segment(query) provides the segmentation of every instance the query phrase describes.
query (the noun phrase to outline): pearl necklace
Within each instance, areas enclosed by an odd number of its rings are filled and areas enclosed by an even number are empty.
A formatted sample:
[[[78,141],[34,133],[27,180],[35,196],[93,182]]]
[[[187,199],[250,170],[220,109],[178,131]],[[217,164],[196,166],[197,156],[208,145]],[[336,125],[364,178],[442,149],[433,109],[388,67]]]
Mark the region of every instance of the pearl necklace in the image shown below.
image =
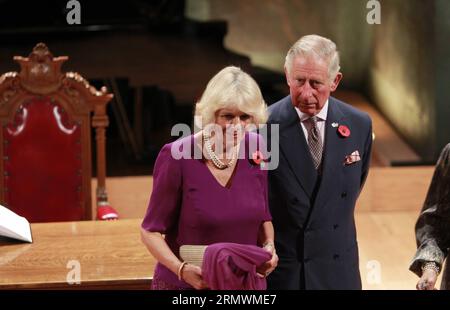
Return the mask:
[[[234,148],[233,152],[232,157],[228,163],[226,164],[220,160],[212,149],[212,148],[209,134],[208,136],[204,130],[203,132],[203,137],[206,151],[214,166],[221,170],[225,169],[229,167],[233,166],[234,163],[236,159],[236,148]]]

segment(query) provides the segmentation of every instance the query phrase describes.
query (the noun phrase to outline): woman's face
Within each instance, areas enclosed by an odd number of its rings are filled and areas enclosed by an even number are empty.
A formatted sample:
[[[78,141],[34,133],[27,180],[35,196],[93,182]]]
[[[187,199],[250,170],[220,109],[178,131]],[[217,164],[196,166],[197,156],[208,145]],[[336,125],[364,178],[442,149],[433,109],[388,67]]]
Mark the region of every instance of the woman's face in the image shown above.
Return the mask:
[[[220,126],[222,130],[224,141],[227,145],[231,142],[236,145],[243,137],[245,132],[245,127],[253,122],[253,117],[243,112],[236,108],[223,108],[216,111],[216,124]]]

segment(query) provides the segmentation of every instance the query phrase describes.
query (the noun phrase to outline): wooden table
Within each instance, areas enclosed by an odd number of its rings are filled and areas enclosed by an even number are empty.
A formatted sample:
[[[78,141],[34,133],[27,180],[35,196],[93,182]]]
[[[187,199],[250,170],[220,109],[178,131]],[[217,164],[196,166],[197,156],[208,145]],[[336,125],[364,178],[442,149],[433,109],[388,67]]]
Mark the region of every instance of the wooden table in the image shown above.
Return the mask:
[[[68,222],[60,223],[37,223],[31,225],[33,238],[33,244],[15,242],[10,239],[0,239],[0,289],[20,288],[25,289],[46,289],[50,288],[59,289],[149,289],[156,261],[149,253],[141,241],[139,231],[141,220],[137,219],[128,219],[109,222],[101,221]],[[69,284],[68,280],[75,283],[79,280],[80,284]]]

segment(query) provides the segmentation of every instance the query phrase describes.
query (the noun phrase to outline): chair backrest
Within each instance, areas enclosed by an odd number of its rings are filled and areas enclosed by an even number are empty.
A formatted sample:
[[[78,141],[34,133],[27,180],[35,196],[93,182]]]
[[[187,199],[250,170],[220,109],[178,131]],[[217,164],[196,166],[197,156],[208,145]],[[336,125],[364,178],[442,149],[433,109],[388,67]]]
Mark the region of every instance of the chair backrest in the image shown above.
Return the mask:
[[[21,73],[9,72],[0,77],[0,200],[3,205],[32,222],[64,221],[73,220],[92,220],[91,193],[91,139],[92,127],[95,127],[95,141],[97,157],[98,200],[106,200],[105,177],[105,129],[108,125],[108,118],[106,114],[106,104],[114,97],[103,88],[99,91],[93,87],[80,75],[72,72],[62,73],[61,66],[69,57],[53,57],[45,44],[39,42],[28,57],[13,57],[21,66]]]

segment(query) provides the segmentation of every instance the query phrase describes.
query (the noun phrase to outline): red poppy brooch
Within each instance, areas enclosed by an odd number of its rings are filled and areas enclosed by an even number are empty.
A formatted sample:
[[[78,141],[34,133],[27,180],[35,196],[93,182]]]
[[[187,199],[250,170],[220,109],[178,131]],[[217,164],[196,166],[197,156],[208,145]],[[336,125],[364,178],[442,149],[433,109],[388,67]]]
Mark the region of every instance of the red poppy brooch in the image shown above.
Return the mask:
[[[347,126],[343,125],[339,125],[337,129],[337,130],[339,134],[342,138],[348,138],[350,136],[351,132],[349,128]]]
[[[255,166],[259,166],[263,167],[265,163],[265,160],[263,154],[258,150],[254,152],[253,152],[250,159],[250,163]]]

